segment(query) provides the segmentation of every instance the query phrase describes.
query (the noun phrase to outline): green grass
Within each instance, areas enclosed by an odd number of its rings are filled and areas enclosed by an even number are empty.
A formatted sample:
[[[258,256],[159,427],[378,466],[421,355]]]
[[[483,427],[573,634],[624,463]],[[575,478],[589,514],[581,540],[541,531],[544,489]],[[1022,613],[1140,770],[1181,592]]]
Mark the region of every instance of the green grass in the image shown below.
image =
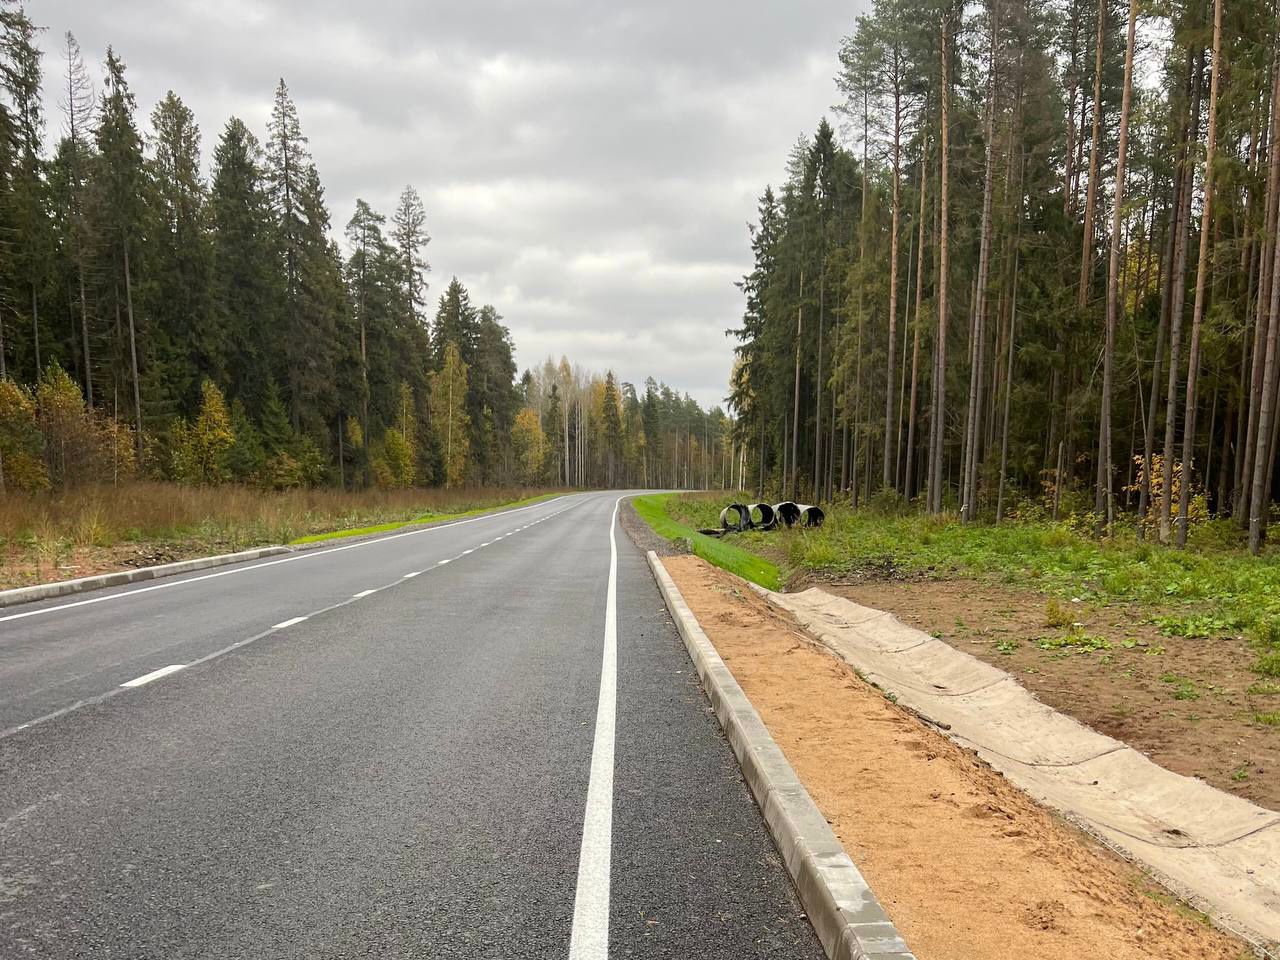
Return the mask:
[[[687,546],[694,554],[717,566],[771,590],[780,590],[782,579],[779,568],[767,560],[731,543],[704,535],[673,517],[667,507],[674,494],[658,494],[637,497],[632,501],[637,513],[659,536]]]
[[[511,509],[534,504],[561,495],[552,493],[515,501],[511,501],[476,507],[467,511],[452,513],[426,513],[407,520],[357,528],[336,530],[300,537],[291,541],[289,545],[300,545],[350,537],[362,536],[389,532],[400,529],[406,526],[455,520],[495,511]]]
[[[1128,602],[1150,610],[1151,619],[1165,635],[1208,639],[1244,635],[1253,640],[1259,653],[1253,669],[1262,676],[1280,679],[1280,551],[1270,550],[1260,557],[1250,556],[1240,544],[1237,528],[1229,521],[1214,521],[1193,528],[1188,549],[1180,550],[1138,540],[1131,527],[1119,525],[1111,538],[1099,541],[1068,522],[1040,520],[963,524],[953,517],[832,506],[822,529],[733,534],[727,544],[767,556],[787,569],[836,576],[979,577],[1035,589],[1049,595],[1046,620],[1053,627],[1069,626],[1071,600],[1096,606]],[[668,512],[676,521],[695,527],[718,525],[718,513],[729,496],[681,495],[668,504]]]
[[[1087,635],[1081,629],[1075,629],[1063,636],[1042,638],[1037,643],[1037,647],[1042,650],[1056,650],[1071,649],[1083,653],[1099,650],[1111,650],[1111,643],[1105,637]]]
[[[1174,686],[1172,694],[1173,698],[1180,701],[1195,700],[1200,699],[1200,693],[1193,680],[1168,671],[1160,676],[1161,682]]]

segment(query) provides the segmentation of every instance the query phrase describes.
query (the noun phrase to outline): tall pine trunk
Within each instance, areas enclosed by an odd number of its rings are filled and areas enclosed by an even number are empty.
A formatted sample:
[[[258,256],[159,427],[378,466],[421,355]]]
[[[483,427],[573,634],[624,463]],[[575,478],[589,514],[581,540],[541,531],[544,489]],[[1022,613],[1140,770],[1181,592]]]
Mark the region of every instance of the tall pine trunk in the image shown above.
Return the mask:
[[[1114,367],[1115,340],[1119,309],[1123,211],[1136,26],[1137,0],[1130,0],[1129,6],[1124,75],[1115,178],[1107,289],[1102,397],[1095,502],[1099,531],[1113,514],[1111,413]]]
[[[800,387],[802,328],[802,313],[804,290],[804,274],[802,269],[800,276],[800,300],[797,306],[797,316],[793,411],[791,426],[790,487],[790,495],[793,499],[798,496],[797,483],[798,445],[800,404]]]
[[[1213,53],[1207,135],[1199,249],[1191,338],[1189,347],[1178,519],[1176,541],[1179,547],[1186,545],[1194,453],[1199,352],[1207,289],[1215,179],[1214,170],[1216,139],[1217,102],[1221,72],[1222,0],[1215,0],[1214,15]]]
[[[126,298],[126,310],[129,334],[132,381],[135,415],[135,441],[139,467],[142,463],[143,449],[143,422],[140,395],[140,381],[137,355],[136,330],[132,296],[132,285],[128,238],[123,240],[123,257]]]
[[[1101,102],[1105,17],[1105,0],[1099,0],[1095,61],[1092,130],[1086,202],[1084,214],[1082,250],[1079,283],[1077,294],[1077,307],[1082,310],[1087,303],[1089,282],[1092,269],[1092,257],[1094,222],[1096,210],[1101,130]]]
[[[1265,379],[1264,361],[1270,320],[1270,290],[1276,279],[1272,269],[1272,258],[1276,242],[1277,220],[1280,209],[1280,144],[1276,141],[1280,133],[1280,50],[1275,59],[1271,98],[1270,136],[1268,142],[1268,173],[1265,197],[1265,230],[1259,256],[1258,279],[1256,286],[1255,322],[1250,383],[1248,421],[1244,445],[1244,457],[1236,511],[1241,527],[1248,530],[1254,509],[1252,482],[1255,455],[1258,449],[1259,426]]]
[[[940,190],[939,263],[937,283],[938,316],[937,335],[934,352],[933,401],[931,413],[929,470],[929,508],[932,513],[941,513],[943,504],[943,448],[944,444],[946,387],[945,381],[948,307],[949,236],[948,218],[949,184],[950,56],[949,10],[942,19],[942,69],[940,135]]]
[[[1162,469],[1163,485],[1160,512],[1160,541],[1168,543],[1172,532],[1172,495],[1177,419],[1177,402],[1180,373],[1180,349],[1186,286],[1187,230],[1190,212],[1194,165],[1191,158],[1190,146],[1198,135],[1200,101],[1202,85],[1202,54],[1193,68],[1193,91],[1190,107],[1188,149],[1182,171],[1181,201],[1175,219],[1175,253],[1171,279],[1169,365],[1166,398],[1166,414]]]
[[[900,223],[900,162],[902,119],[901,87],[897,80],[900,72],[895,61],[894,70],[893,111],[892,184],[888,320],[888,332],[885,416],[882,485],[887,490],[895,484],[898,453],[893,444],[895,351],[896,341],[899,233]],[[892,56],[897,57],[896,49]]]
[[[974,293],[973,320],[973,341],[966,437],[965,469],[962,481],[961,518],[965,523],[975,518],[977,507],[977,484],[980,441],[980,422],[983,399],[983,368],[986,306],[992,239],[992,217],[994,174],[994,137],[997,79],[997,64],[998,0],[989,0],[990,35],[989,42],[989,63],[985,138],[985,169],[978,267]]]

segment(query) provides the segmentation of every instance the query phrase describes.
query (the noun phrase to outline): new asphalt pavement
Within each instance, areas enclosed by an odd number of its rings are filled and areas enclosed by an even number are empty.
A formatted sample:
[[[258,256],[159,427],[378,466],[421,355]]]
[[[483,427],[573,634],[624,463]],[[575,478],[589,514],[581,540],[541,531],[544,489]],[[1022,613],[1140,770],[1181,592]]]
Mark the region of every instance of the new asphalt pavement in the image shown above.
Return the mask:
[[[618,494],[575,495],[464,521],[0,610],[0,958],[558,958],[819,958],[823,956],[637,547],[617,525]]]

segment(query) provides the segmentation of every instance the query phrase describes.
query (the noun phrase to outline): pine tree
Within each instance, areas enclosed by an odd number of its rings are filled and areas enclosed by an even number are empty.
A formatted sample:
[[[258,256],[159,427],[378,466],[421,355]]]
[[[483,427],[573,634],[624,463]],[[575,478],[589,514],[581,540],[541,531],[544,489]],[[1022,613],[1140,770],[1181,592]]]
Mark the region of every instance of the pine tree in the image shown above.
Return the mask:
[[[401,193],[393,220],[391,237],[396,250],[399,278],[411,318],[417,326],[425,323],[426,294],[428,286],[424,276],[430,269],[424,252],[431,239],[426,230],[426,215],[420,196],[412,186],[408,184]]]
[[[379,259],[386,244],[381,230],[386,218],[371,209],[364,200],[357,199],[355,212],[346,227],[346,237],[351,253],[346,265],[348,286],[355,319],[359,330],[359,350],[361,377],[361,397],[362,423],[367,431],[369,423],[368,401],[369,395],[369,369],[368,348],[370,312],[376,312],[377,293],[374,289],[379,281]]]

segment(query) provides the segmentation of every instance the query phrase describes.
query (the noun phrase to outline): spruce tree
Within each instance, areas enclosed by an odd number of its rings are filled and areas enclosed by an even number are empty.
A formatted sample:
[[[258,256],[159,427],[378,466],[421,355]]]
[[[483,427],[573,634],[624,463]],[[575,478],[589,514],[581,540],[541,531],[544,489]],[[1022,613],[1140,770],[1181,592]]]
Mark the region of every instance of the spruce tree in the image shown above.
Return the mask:
[[[474,361],[479,332],[479,318],[466,289],[455,275],[439,300],[432,335],[436,370],[442,365],[447,345],[452,343],[458,350],[462,361],[469,366]]]
[[[230,395],[243,401],[249,414],[261,410],[267,384],[283,366],[284,339],[280,327],[283,314],[284,289],[275,260],[275,235],[262,165],[262,154],[259,142],[240,119],[230,118],[214,151],[212,181],[207,209],[211,235],[210,293],[212,320],[225,347],[225,373]]]
[[[152,402],[164,398],[188,415],[201,400],[201,381],[207,378],[224,384],[227,380],[227,356],[231,348],[224,328],[214,322],[211,298],[212,251],[207,227],[206,188],[200,174],[200,133],[192,112],[171,90],[152,112],[154,152],[149,164],[153,200],[143,304],[150,329],[149,361],[162,365],[165,382],[153,382]]]
[[[140,453],[143,434],[143,413],[140,357],[147,353],[134,308],[135,270],[145,235],[149,183],[143,160],[142,141],[133,118],[137,104],[125,78],[125,64],[109,47],[105,63],[105,88],[101,100],[95,138],[98,153],[93,169],[93,199],[101,224],[100,252],[104,272],[109,278],[104,291],[111,310],[125,321],[123,339],[115,340],[112,352],[115,370],[127,369],[134,423]],[[156,384],[157,391],[163,395],[168,384]]]

